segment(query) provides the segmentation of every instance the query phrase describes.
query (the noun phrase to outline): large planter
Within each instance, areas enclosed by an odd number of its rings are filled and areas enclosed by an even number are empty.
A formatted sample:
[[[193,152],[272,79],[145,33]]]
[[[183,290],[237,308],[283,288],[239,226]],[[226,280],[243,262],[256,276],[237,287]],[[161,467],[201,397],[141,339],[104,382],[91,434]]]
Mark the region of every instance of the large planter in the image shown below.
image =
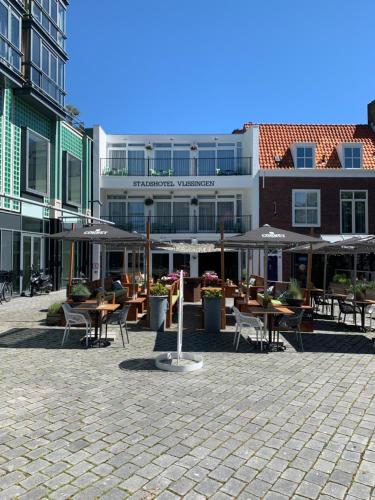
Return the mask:
[[[221,298],[217,297],[203,297],[204,321],[205,329],[207,333],[220,333],[221,317]]]
[[[365,294],[365,298],[368,300],[375,300],[375,289],[366,289]]]
[[[150,326],[151,330],[159,332],[163,332],[165,327],[166,315],[167,310],[168,306],[168,296],[154,296],[150,295],[149,299],[150,319]]]

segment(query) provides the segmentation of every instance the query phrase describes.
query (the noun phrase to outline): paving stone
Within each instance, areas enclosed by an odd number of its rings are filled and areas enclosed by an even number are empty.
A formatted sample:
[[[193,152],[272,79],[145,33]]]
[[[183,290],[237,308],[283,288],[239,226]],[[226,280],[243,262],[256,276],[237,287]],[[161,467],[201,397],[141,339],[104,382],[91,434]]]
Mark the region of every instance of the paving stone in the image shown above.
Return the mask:
[[[42,322],[49,304],[63,299],[64,292],[55,292],[50,296],[14,300],[0,306],[0,343],[2,358],[3,390],[0,396],[0,498],[58,498],[65,499],[123,498],[146,499],[150,498],[223,499],[231,498],[279,500],[292,499],[350,500],[371,498],[375,493],[375,447],[373,433],[375,422],[374,391],[375,351],[370,340],[371,335],[344,333],[338,342],[338,330],[321,330],[304,336],[305,353],[295,353],[293,335],[285,334],[286,352],[259,356],[251,345],[241,341],[239,351],[233,352],[233,329],[231,325],[218,337],[185,327],[184,344],[188,350],[204,352],[204,370],[181,377],[155,370],[152,359],[159,352],[174,349],[176,332],[155,333],[138,326],[129,325],[131,341],[128,349],[123,349],[116,329],[109,330],[115,341],[106,349],[81,350],[79,344],[80,331],[72,332],[67,349],[60,349],[61,328],[48,328]],[[194,306],[185,305],[187,317]]]

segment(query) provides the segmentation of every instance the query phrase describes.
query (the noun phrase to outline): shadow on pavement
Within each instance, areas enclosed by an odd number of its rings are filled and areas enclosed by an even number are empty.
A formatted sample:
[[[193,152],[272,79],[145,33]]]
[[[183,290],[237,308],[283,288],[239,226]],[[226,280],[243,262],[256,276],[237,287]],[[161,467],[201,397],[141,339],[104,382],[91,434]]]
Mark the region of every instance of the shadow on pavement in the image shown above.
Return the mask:
[[[135,371],[160,371],[155,365],[155,359],[151,358],[139,358],[137,359],[132,359],[126,360],[120,363],[119,366],[120,369],[126,371],[130,370]]]
[[[49,329],[27,328],[13,328],[0,334],[0,348],[33,348],[56,349],[61,349],[61,345],[64,329],[62,328]],[[82,349],[80,342],[80,338],[85,334],[82,330],[74,330],[72,329],[68,338],[64,345],[63,349]]]

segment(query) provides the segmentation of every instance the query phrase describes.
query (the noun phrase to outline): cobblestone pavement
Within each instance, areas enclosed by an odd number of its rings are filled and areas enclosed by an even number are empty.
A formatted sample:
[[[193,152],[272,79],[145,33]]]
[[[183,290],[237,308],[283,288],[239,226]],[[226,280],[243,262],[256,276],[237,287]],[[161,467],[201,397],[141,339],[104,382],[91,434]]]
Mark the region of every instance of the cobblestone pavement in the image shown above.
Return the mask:
[[[375,444],[374,435],[375,413],[375,351],[369,335],[332,329],[303,335],[305,353],[295,351],[292,336],[285,336],[289,346],[285,352],[259,353],[243,340],[237,353],[232,350],[233,331],[218,335],[190,332],[185,335],[185,349],[203,351],[204,368],[198,372],[182,375],[157,371],[152,361],[159,351],[175,347],[176,332],[157,334],[130,326],[130,345],[123,349],[117,339],[110,348],[82,350],[78,345],[79,333],[73,334],[66,348],[59,348],[63,329],[43,326],[43,309],[62,294],[57,293],[47,297],[17,299],[0,307],[0,364],[1,368],[0,419],[0,498],[120,499],[130,497],[140,499],[202,499],[206,498],[275,499],[375,499]]]

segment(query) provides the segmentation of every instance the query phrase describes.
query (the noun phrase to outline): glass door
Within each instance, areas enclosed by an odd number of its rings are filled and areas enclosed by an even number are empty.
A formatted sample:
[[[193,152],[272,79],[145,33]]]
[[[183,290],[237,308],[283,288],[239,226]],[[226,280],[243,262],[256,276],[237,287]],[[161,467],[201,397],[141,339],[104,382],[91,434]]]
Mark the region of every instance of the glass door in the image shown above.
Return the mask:
[[[22,257],[21,280],[21,291],[26,292],[30,287],[30,282],[31,268],[34,267],[38,271],[42,270],[43,256],[43,252],[42,239],[40,236],[26,235],[22,235],[22,240],[21,253]]]

